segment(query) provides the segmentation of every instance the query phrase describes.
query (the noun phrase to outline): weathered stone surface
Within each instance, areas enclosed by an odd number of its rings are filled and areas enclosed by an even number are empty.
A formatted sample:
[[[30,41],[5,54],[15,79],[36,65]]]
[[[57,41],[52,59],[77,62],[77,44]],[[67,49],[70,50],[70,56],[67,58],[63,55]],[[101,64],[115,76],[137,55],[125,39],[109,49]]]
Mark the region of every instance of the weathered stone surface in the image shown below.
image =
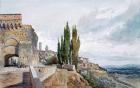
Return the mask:
[[[26,65],[31,64],[28,62],[32,62],[32,56],[33,57],[37,50],[37,47],[38,37],[31,25],[26,25],[22,24],[22,15],[20,14],[0,14],[0,64],[1,62],[0,66],[5,66],[6,63],[5,62],[7,58],[4,56],[11,54],[9,55],[17,56],[19,57],[19,61],[23,64]],[[35,60],[35,58],[33,59],[34,60]],[[36,61],[33,61],[34,62]]]
[[[6,67],[4,68],[0,68],[0,88],[32,88],[30,77],[29,70],[29,68],[20,68],[10,67]]]
[[[77,73],[73,71],[68,71],[65,69],[57,69],[57,71],[50,77],[45,80],[44,80],[43,84],[45,88],[90,88],[88,82],[81,77],[82,76]]]

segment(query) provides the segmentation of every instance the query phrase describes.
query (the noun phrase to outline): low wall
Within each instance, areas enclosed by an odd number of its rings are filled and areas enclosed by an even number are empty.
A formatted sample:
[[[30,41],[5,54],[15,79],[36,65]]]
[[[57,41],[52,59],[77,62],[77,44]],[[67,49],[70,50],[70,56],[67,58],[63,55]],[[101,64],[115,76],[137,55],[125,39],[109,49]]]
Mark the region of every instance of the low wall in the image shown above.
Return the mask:
[[[31,78],[32,88],[43,88],[43,86],[35,70],[33,66],[30,66],[30,70]]]
[[[29,68],[28,67],[24,68],[11,67],[0,67],[0,74],[2,74],[14,72],[28,72],[29,70]]]

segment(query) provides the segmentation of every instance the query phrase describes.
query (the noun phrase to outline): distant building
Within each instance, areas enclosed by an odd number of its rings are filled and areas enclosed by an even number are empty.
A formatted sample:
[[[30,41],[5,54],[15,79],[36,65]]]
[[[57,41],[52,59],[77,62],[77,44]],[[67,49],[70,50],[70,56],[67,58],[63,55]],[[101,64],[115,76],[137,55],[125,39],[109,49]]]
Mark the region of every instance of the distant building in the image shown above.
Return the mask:
[[[48,51],[41,50],[43,51],[38,50],[39,54],[39,60],[40,62],[45,59],[48,59],[53,56],[57,57],[57,56],[56,52],[55,52],[51,50],[46,50]]]
[[[48,51],[48,45],[46,45],[45,50],[46,51]]]
[[[41,52],[42,48],[42,44],[43,43],[39,42],[39,49]]]
[[[88,58],[80,57],[79,58],[79,65],[81,68],[86,69],[89,67],[89,63]]]

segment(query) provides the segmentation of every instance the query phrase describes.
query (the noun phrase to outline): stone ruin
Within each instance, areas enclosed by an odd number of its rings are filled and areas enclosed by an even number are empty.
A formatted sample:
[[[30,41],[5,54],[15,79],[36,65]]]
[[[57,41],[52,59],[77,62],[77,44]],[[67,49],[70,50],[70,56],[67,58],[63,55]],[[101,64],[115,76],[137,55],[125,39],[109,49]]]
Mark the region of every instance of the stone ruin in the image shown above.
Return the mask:
[[[8,62],[13,59],[11,58],[18,57],[16,61],[17,63],[17,60],[20,64],[25,65],[37,64],[38,62],[38,58],[37,49],[38,37],[33,28],[31,25],[28,25],[22,24],[22,15],[20,14],[0,14],[0,66],[2,67],[6,66],[10,66],[11,64]]]

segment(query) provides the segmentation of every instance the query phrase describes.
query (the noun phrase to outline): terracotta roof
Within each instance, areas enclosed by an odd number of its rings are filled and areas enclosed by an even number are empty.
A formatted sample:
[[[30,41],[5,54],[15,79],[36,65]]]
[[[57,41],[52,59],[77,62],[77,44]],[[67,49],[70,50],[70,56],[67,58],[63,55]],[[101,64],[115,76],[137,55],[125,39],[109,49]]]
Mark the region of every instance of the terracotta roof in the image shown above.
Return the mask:
[[[1,15],[23,15],[18,13],[19,14],[14,13],[16,14],[0,14]]]

